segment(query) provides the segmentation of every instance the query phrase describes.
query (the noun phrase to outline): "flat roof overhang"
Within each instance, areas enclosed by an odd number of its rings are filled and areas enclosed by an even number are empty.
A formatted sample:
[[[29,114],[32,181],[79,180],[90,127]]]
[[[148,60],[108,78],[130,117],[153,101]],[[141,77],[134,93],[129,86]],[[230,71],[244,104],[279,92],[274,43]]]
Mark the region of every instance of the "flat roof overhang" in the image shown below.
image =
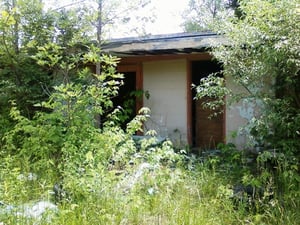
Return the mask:
[[[224,37],[215,33],[208,32],[206,33],[185,33],[162,35],[157,35],[145,37],[123,38],[117,39],[113,39],[103,44],[102,48],[103,52],[120,57],[154,56],[161,55],[170,55],[193,54],[207,52],[210,47],[227,43]]]

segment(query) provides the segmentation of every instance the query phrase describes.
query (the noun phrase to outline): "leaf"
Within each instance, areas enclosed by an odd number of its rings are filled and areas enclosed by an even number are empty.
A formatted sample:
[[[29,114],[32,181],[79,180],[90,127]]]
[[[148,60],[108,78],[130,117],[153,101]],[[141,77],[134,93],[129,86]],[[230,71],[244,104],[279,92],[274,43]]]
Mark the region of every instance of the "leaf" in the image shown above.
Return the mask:
[[[94,161],[93,153],[90,151],[88,152],[87,152],[85,156],[87,161],[90,162],[90,161]]]

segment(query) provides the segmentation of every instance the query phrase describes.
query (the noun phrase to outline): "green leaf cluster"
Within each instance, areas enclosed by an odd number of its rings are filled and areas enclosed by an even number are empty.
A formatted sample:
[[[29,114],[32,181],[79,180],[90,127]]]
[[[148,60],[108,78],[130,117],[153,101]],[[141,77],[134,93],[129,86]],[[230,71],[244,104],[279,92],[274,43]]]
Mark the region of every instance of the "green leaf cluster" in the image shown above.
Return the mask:
[[[278,148],[285,152],[293,151],[299,153],[299,135],[300,95],[299,88],[300,55],[299,42],[300,38],[299,13],[299,6],[298,1],[275,0],[269,1],[253,0],[249,1],[240,1],[240,9],[244,15],[240,18],[235,18],[221,22],[215,29],[228,40],[227,45],[213,47],[212,53],[217,60],[222,63],[224,68],[222,72],[224,76],[225,81],[213,74],[207,78],[203,79],[201,85],[197,87],[199,97],[206,95],[215,95],[221,98],[227,96],[226,103],[229,104],[243,100],[256,101],[263,110],[261,114],[249,121],[250,136],[253,136],[257,144],[266,148]],[[215,107],[219,102],[215,102],[209,107]],[[232,81],[234,85],[228,85],[228,80]]]

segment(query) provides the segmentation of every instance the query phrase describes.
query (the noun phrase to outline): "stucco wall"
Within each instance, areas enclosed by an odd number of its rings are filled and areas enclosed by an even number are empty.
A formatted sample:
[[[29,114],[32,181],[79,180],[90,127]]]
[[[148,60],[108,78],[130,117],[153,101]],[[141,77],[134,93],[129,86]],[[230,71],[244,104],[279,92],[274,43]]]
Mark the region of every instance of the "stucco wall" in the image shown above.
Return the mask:
[[[151,108],[151,120],[146,125],[146,129],[154,129],[163,137],[168,137],[173,141],[175,145],[185,145],[187,142],[187,101],[186,74],[187,62],[183,59],[178,60],[168,60],[145,62],[143,64],[143,87],[145,91],[149,91],[150,95],[149,99],[144,98],[144,106]],[[225,132],[226,142],[234,143],[238,148],[243,149],[248,146],[244,145],[249,141],[249,133],[245,130],[241,130],[240,128],[247,124],[251,119],[259,116],[260,106],[258,101],[242,101],[240,102],[226,107]],[[230,77],[226,77],[226,84],[237,93],[241,93],[245,91],[245,89],[236,87],[236,86]]]
[[[262,110],[262,106],[261,102],[257,99],[245,99],[226,107],[226,142],[230,142],[235,144],[239,149],[253,148],[254,143],[249,133],[250,131],[248,127],[246,126],[251,120],[260,116],[260,111]],[[226,85],[235,93],[243,94],[248,92],[244,88],[236,86],[231,77],[226,77]],[[227,98],[227,101],[230,102],[230,98]]]
[[[187,109],[186,72],[186,62],[183,58],[182,60],[169,60],[163,61],[143,62],[143,86],[145,91],[149,91],[150,95],[150,99],[144,99],[144,106],[151,108],[151,121],[148,121],[147,128],[157,129],[161,136],[167,136],[177,144],[181,144],[186,143],[187,137]]]

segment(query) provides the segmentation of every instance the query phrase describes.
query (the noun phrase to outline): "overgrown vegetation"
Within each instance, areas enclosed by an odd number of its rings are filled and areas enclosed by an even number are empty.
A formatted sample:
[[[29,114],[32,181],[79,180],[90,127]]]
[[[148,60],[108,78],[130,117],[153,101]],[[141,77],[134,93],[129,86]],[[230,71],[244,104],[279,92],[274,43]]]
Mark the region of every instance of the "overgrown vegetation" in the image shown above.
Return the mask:
[[[241,130],[247,135],[248,143],[243,149],[250,150],[257,156],[256,161],[258,167],[254,170],[247,170],[243,176],[243,183],[258,187],[272,187],[276,201],[283,202],[285,206],[299,208],[300,194],[299,189],[300,185],[299,166],[300,135],[299,131],[300,125],[300,107],[299,103],[300,95],[298,88],[300,80],[299,17],[299,1],[288,1],[284,0],[272,1],[265,1],[255,0],[253,1],[240,1],[239,11],[242,13],[241,17],[215,24],[217,32],[221,33],[228,41],[226,45],[212,47],[212,53],[215,57],[224,67],[223,72],[224,78],[220,78],[217,73],[203,79],[197,89],[199,98],[206,96],[215,98],[215,102],[207,102],[205,106],[214,109],[226,103],[228,108],[238,102],[245,102],[251,104],[261,111],[252,117]]]
[[[136,143],[132,136],[143,127],[143,122],[148,119],[149,109],[141,109],[139,114],[124,127],[120,128],[120,110],[114,110],[112,98],[117,95],[123,76],[116,71],[117,58],[104,55],[94,45],[75,41],[81,31],[75,31],[65,19],[57,43],[44,43],[37,40],[50,40],[48,34],[40,33],[30,41],[23,41],[16,45],[13,37],[28,37],[38,31],[29,29],[30,33],[18,36],[15,10],[3,7],[0,23],[2,36],[0,50],[1,99],[0,192],[0,224],[193,224],[298,224],[300,204],[299,147],[299,111],[297,86],[299,82],[299,39],[294,36],[300,34],[297,19],[299,8],[295,1],[256,1],[241,4],[244,18],[226,26],[232,45],[216,48],[215,55],[224,65],[224,76],[233,76],[235,81],[249,90],[248,95],[232,95],[232,100],[259,99],[267,112],[249,123],[256,146],[269,150],[256,155],[237,150],[233,144],[219,145],[219,151],[208,153],[202,156],[187,155],[183,150],[176,150],[168,140],[160,143],[155,136],[155,131],[147,132],[148,138]],[[233,94],[225,87],[222,78],[210,76],[200,87],[202,95],[210,94],[214,97]],[[29,215],[30,204],[40,201],[54,202],[57,207],[39,216]],[[277,94],[262,91],[252,92],[261,83],[260,79],[277,81],[271,83]],[[23,17],[21,29],[27,25],[34,28],[29,17]],[[101,74],[94,73],[91,65],[101,64]],[[42,24],[46,17],[37,17]],[[273,22],[266,27],[266,21]],[[213,88],[213,93],[205,87]],[[31,94],[23,94],[29,89]],[[206,81],[213,85],[205,85]]]

